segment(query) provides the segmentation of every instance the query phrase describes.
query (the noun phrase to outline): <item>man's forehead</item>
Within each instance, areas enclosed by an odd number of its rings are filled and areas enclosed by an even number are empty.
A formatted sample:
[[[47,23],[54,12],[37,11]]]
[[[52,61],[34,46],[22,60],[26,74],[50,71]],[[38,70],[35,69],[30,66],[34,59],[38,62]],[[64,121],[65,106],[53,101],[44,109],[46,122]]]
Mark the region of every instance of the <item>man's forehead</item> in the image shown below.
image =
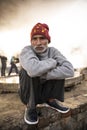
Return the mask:
[[[45,37],[42,35],[34,35],[33,38],[41,37]]]

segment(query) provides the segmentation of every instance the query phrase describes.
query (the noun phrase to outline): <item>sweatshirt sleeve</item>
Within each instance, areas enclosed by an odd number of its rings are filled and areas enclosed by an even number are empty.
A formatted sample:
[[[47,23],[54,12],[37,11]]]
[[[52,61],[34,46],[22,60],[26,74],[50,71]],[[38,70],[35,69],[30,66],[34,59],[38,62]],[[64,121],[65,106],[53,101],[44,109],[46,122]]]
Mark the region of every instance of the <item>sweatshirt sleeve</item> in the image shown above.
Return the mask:
[[[21,66],[26,70],[29,76],[33,77],[40,76],[45,73],[51,69],[55,68],[57,63],[55,59],[49,58],[45,60],[40,61],[39,59],[31,48],[30,46],[26,46],[28,47],[24,47],[21,52],[19,58]]]
[[[46,73],[46,78],[47,80],[52,79],[63,79],[71,77],[75,76],[74,75],[74,70],[73,65],[65,58],[67,57],[64,57],[57,49],[53,49],[55,50],[54,53],[53,60],[54,58],[57,62],[57,66],[54,68],[48,71],[47,75]]]

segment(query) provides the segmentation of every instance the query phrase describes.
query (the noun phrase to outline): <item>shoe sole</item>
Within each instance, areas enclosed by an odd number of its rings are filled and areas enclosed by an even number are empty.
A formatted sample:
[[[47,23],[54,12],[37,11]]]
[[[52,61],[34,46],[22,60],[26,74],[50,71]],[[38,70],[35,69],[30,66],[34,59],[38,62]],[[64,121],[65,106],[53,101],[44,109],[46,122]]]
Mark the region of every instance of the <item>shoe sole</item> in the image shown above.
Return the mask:
[[[27,120],[26,119],[24,116],[24,120],[27,124],[31,125],[38,124],[38,120],[34,122],[31,122]]]
[[[61,113],[66,113],[70,111],[70,109],[69,109],[66,111],[62,111],[51,106],[47,104],[46,103],[46,107],[49,107]]]

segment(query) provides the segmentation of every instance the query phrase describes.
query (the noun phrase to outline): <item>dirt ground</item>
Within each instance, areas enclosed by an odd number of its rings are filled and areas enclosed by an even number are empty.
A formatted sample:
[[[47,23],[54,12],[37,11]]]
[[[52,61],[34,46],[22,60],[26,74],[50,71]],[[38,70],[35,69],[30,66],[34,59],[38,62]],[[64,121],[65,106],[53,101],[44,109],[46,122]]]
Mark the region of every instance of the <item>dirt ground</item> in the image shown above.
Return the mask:
[[[5,94],[0,94],[0,125],[3,124],[4,126],[4,122],[6,124],[11,121],[11,123],[18,124],[16,123],[20,123],[21,122],[17,122],[17,118],[18,120],[20,115],[20,118],[23,118],[23,115],[25,107],[22,103],[19,97],[18,93],[3,93]],[[66,91],[65,89],[65,101],[66,103],[67,99],[71,98],[75,97],[74,98],[78,96],[85,95],[87,98],[87,81],[82,81],[82,83],[72,87],[70,90],[70,88]],[[1,125],[0,127],[1,129]]]

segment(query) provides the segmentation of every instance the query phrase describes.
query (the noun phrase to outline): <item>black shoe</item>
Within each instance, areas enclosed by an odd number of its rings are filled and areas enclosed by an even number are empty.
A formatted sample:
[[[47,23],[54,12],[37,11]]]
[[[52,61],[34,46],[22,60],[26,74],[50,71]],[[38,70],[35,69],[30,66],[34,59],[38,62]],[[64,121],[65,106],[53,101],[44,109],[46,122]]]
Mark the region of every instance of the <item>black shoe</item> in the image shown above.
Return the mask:
[[[24,119],[26,123],[31,125],[39,123],[38,122],[38,118],[36,109],[32,109],[26,108],[25,111]]]
[[[62,106],[54,99],[52,102],[47,101],[47,103],[46,101],[47,105],[54,109],[58,111],[58,112],[65,113],[69,112],[70,109],[66,107]]]

